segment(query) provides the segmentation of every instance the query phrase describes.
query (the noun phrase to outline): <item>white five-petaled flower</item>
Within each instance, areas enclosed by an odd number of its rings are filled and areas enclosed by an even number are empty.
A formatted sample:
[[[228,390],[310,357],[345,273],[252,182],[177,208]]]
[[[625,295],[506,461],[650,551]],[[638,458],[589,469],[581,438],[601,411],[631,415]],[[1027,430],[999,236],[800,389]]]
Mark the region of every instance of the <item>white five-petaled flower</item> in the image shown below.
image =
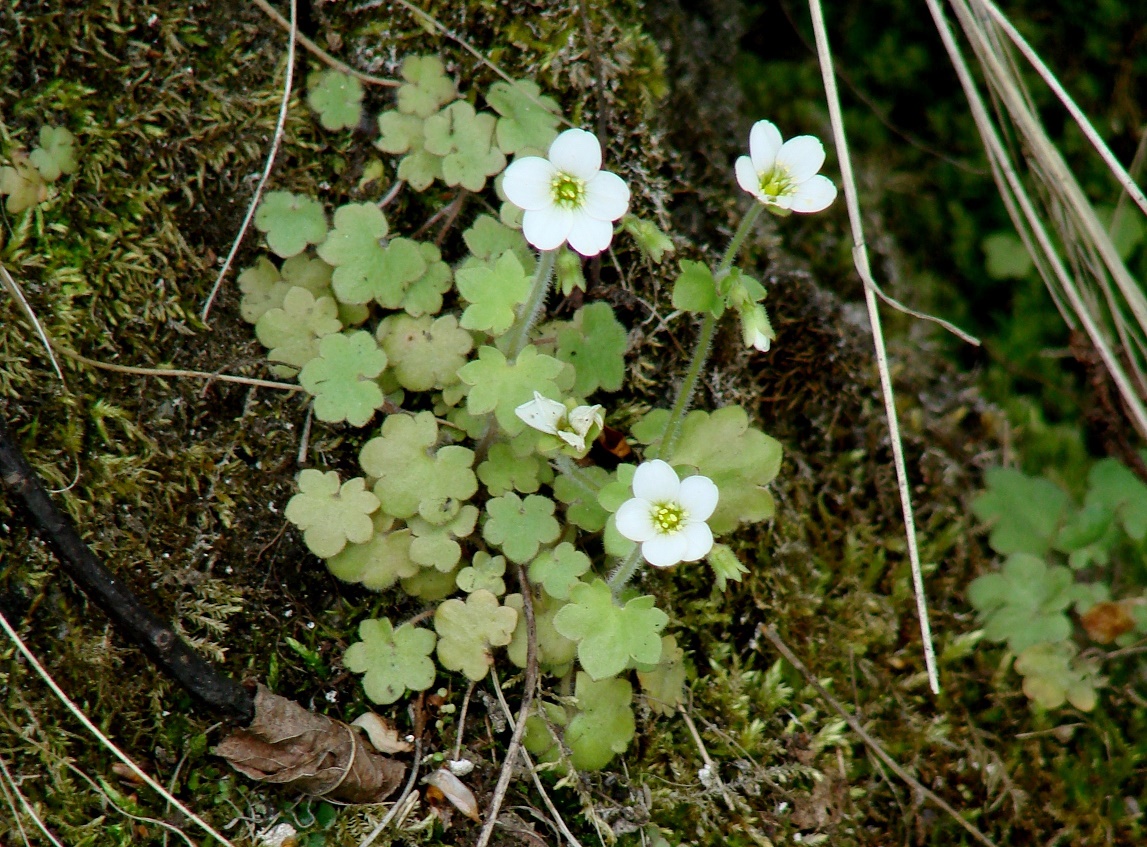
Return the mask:
[[[784,142],[778,128],[770,121],[759,121],[753,125],[750,135],[750,156],[740,156],[735,163],[736,176],[740,186],[763,204],[786,212],[813,213],[827,208],[836,197],[837,189],[829,179],[817,173],[825,161],[824,147],[814,136],[802,135]]]
[[[631,194],[625,182],[615,174],[601,170],[602,156],[601,146],[594,134],[578,129],[570,129],[561,133],[550,146],[547,158],[533,156],[517,159],[506,169],[502,186],[505,194],[511,202],[524,210],[523,232],[527,240],[539,250],[553,250],[567,241],[571,248],[584,256],[594,256],[609,247],[613,233],[613,222],[625,215]]]
[[[604,424],[604,417],[601,405],[587,406],[583,405],[570,410],[563,403],[547,398],[535,391],[533,400],[516,407],[515,414],[532,428],[558,437],[578,451],[583,452],[586,448],[586,438],[589,432],[595,425],[600,429]]]
[[[641,553],[648,562],[657,567],[669,567],[681,561],[696,561],[707,555],[713,546],[713,535],[706,522],[716,508],[719,496],[717,486],[707,477],[696,474],[681,481],[671,466],[664,461],[656,459],[641,464],[637,469],[632,482],[633,498],[625,502],[616,513],[616,527],[622,536],[642,544]]]

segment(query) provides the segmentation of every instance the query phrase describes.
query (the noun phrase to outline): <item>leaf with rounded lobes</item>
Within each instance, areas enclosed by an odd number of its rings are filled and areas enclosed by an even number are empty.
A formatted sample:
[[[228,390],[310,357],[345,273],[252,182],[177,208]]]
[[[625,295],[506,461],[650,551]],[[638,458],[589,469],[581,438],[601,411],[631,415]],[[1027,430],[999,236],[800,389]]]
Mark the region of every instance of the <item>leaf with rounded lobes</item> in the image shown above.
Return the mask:
[[[459,377],[470,389],[467,394],[467,409],[473,416],[493,412],[501,428],[511,436],[519,434],[527,425],[514,413],[517,407],[531,400],[535,391],[554,399],[561,397],[569,388],[573,379],[573,369],[555,358],[539,353],[531,344],[521,351],[514,363],[508,362],[505,355],[495,347],[483,346],[479,348],[478,357],[459,370]]]
[[[502,171],[506,163],[505,155],[494,145],[495,117],[487,112],[477,113],[468,102],[461,100],[450,104],[437,113],[427,118],[423,128],[425,151],[442,158],[442,179],[447,185],[460,186],[470,191],[479,192],[485,187],[486,179]]]
[[[625,372],[624,356],[628,345],[628,334],[616,317],[609,303],[596,302],[580,308],[571,321],[558,329],[556,357],[572,365],[577,375],[571,392],[580,397],[587,397],[598,389],[611,392],[619,390],[623,384]]]
[[[320,244],[326,239],[328,231],[326,216],[322,206],[318,201],[308,197],[284,191],[274,191],[266,194],[261,202],[254,218],[255,227],[265,234],[268,246],[278,257],[287,258],[299,254],[310,244]]]
[[[560,107],[555,100],[542,94],[537,84],[531,81],[516,81],[512,83],[499,81],[490,86],[485,99],[499,115],[496,133],[497,142],[503,153],[510,155],[526,150],[544,153],[557,136],[557,127],[560,122]]]
[[[327,559],[327,567],[334,576],[346,582],[356,582],[371,590],[380,591],[390,587],[401,579],[412,577],[419,572],[419,564],[410,558],[411,534],[409,529],[393,529],[394,519],[379,510],[373,514],[374,534],[368,541],[361,543],[349,543],[336,555]]]
[[[336,471],[323,472],[316,469],[303,469],[298,476],[299,491],[289,501],[285,511],[285,517],[303,531],[305,543],[314,554],[323,558],[330,558],[339,553],[349,543],[364,544],[372,538],[375,526],[369,516],[379,508],[379,502],[375,495],[365,489],[365,479],[355,477],[342,484]]]
[[[506,559],[501,556],[492,556],[484,551],[480,551],[475,554],[470,566],[461,569],[457,574],[456,583],[459,589],[469,594],[480,589],[486,590],[497,596],[504,594],[506,590],[504,578],[506,566]]]
[[[55,182],[61,175],[74,173],[78,167],[74,148],[75,138],[67,128],[43,126],[39,133],[39,146],[32,151],[28,158],[31,164],[37,169],[44,180],[49,183]]]
[[[432,630],[404,625],[394,629],[388,618],[362,620],[359,626],[359,641],[349,646],[344,656],[344,665],[354,673],[365,674],[363,681],[364,691],[373,702],[384,705],[396,702],[407,690],[420,691],[428,689],[435,681],[436,671],[434,663],[429,657],[435,648],[436,636]]]
[[[558,632],[570,639],[578,642],[578,657],[582,666],[591,677],[598,680],[613,676],[625,670],[631,663],[656,664],[661,658],[660,634],[668,622],[668,616],[654,606],[655,598],[651,596],[636,597],[621,607],[616,605],[609,587],[600,578],[590,583],[576,583],[570,591],[570,602],[557,613],[554,623]]]
[[[357,331],[348,335],[336,334],[326,336],[319,342],[319,356],[306,364],[299,375],[299,383],[315,397],[315,417],[326,422],[347,422],[354,426],[364,426],[383,405],[385,398],[376,380],[387,364],[386,354],[380,349],[370,332]]]
[[[570,591],[579,581],[580,577],[590,570],[591,562],[589,557],[568,542],[563,542],[552,549],[544,551],[529,564],[529,577],[532,582],[542,586],[548,596],[561,600],[568,600]]]
[[[459,292],[470,304],[463,313],[460,324],[467,329],[485,331],[496,337],[505,333],[514,322],[517,307],[527,301],[532,283],[513,251],[505,251],[492,267],[480,265],[461,269],[456,273],[456,282]]]
[[[560,533],[560,525],[554,517],[554,502],[548,498],[532,494],[523,499],[511,492],[486,502],[486,511],[488,516],[483,529],[483,536],[487,542],[499,546],[510,561],[522,564],[529,562],[536,554],[541,545],[555,541]]]
[[[376,334],[394,375],[400,385],[409,391],[425,391],[444,388],[457,382],[457,372],[466,362],[466,356],[474,346],[472,336],[458,325],[455,315],[446,315],[435,320],[427,315],[417,319],[401,313],[389,316],[380,323]]]
[[[449,670],[461,672],[474,682],[484,678],[493,662],[491,648],[509,644],[519,615],[513,608],[501,606],[494,594],[484,589],[479,589],[468,595],[465,602],[458,599],[449,599],[440,604],[434,616],[434,624],[439,636],[438,657],[441,665]]]
[[[631,708],[632,690],[630,683],[622,679],[607,679],[595,681],[587,673],[578,673],[575,690],[579,711],[566,728],[564,739],[571,751],[572,764],[579,770],[600,770],[616,755],[626,750],[635,733],[635,719]]]
[[[559,633],[553,626],[553,618],[564,604],[552,598],[543,592],[533,592],[533,604],[538,664],[556,676],[564,676],[576,656],[576,644]],[[504,604],[519,611],[519,619],[511,642],[507,648],[507,656],[517,667],[525,668],[527,663],[528,643],[527,625],[523,609],[523,595],[515,593],[506,596]]]
[[[290,285],[284,293],[282,307],[267,309],[256,321],[256,334],[260,342],[269,349],[268,358],[274,362],[280,362],[296,369],[303,367],[319,355],[320,343],[323,338],[339,332],[343,327],[337,316],[337,305],[332,298],[325,296],[317,298],[305,288]]]
[[[990,468],[985,473],[987,490],[973,501],[972,510],[979,520],[993,523],[988,543],[1000,554],[1026,553],[1038,556],[1046,555],[1070,504],[1070,499],[1064,491],[1046,479],[1030,477],[1017,470],[1008,468]]]
[[[307,102],[320,116],[320,123],[326,130],[336,130],[358,126],[362,116],[362,102],[364,93],[362,84],[357,78],[331,69],[311,73],[307,80],[308,95]]]

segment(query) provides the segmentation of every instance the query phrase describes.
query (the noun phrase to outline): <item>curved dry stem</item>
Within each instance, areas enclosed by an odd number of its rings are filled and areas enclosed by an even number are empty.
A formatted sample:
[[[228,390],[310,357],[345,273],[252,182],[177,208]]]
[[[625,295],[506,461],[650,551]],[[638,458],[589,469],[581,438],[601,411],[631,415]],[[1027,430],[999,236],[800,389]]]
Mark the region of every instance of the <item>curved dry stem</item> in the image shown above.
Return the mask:
[[[295,63],[295,48],[298,35],[297,26],[297,0],[290,0],[291,17],[289,24],[288,53],[283,95],[271,146],[267,159],[264,171],[249,205],[248,210],[238,233],[234,240],[230,251],[217,277],[201,313],[201,319],[206,323],[214,300],[248,230],[271,172],[282,140],[287,113],[293,86]]]
[[[296,37],[301,45],[309,52],[330,68],[354,77],[367,84],[385,87],[395,87],[402,85],[400,81],[374,76],[358,70],[330,55],[302,33],[298,33]],[[273,20],[286,30],[290,31],[292,27],[291,22],[284,17],[265,0],[253,0],[251,1]]]
[[[865,285],[865,298],[873,339],[899,490],[929,684],[934,695],[940,692],[937,666],[931,632],[911,499],[891,379],[874,286],[867,283],[872,278],[866,247],[858,193],[854,178],[838,92],[836,86],[831,53],[820,0],[809,0],[818,56],[826,92],[835,145],[837,150],[854,244],[853,255],[856,268]]]

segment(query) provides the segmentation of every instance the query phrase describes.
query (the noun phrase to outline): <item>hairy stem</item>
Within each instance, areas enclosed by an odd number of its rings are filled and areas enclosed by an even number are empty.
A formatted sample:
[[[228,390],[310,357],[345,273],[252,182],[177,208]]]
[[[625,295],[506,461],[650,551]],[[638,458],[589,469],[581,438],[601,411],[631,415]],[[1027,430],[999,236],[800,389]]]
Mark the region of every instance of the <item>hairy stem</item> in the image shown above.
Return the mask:
[[[701,372],[707,360],[719,317],[708,311],[704,317],[689,367],[680,386],[665,429],[658,452],[659,456],[667,461],[671,457],[680,433],[681,422],[689,406]],[[754,203],[744,217],[729,244],[714,275],[714,279],[718,282],[728,274],[748,235],[764,207],[761,203]]]
[[[637,571],[642,559],[640,545],[636,545],[633,550],[620,564],[609,578],[608,583],[615,600]]]
[[[536,323],[544,305],[548,292],[550,279],[554,267],[557,250],[549,250],[540,252],[532,287],[528,298],[517,317],[505,336],[509,343],[506,353],[508,361],[513,361],[524,348],[528,342],[530,332]]]

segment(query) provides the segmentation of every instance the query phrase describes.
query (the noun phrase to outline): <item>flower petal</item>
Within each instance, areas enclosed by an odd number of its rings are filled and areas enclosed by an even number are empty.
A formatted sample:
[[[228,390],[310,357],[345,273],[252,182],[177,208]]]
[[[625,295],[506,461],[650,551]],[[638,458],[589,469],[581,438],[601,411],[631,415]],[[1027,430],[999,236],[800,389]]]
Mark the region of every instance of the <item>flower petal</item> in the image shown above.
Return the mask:
[[[571,248],[583,256],[588,257],[594,256],[600,253],[608,247],[612,239],[614,228],[612,221],[598,220],[587,215],[583,211],[579,210],[572,213],[573,217],[572,223],[568,236],[568,241]]]
[[[668,567],[676,564],[682,560],[688,548],[688,541],[683,531],[670,535],[659,535],[642,543],[642,554],[648,562],[656,567]]]
[[[794,212],[805,213],[812,213],[821,211],[831,205],[837,194],[837,188],[830,179],[820,175],[816,175],[796,187],[791,198],[791,208]]]
[[[775,166],[777,155],[782,146],[782,137],[776,126],[768,121],[758,121],[753,126],[750,133],[750,154],[752,163],[757,174],[762,174],[771,171]]]
[[[503,190],[510,202],[525,210],[533,210],[544,209],[554,205],[551,185],[557,171],[548,160],[533,156],[518,159],[511,163],[504,173]]]
[[[615,221],[623,216],[627,210],[630,199],[630,190],[624,180],[615,174],[605,171],[599,171],[585,186],[585,197],[582,209],[590,217],[605,221]]]
[[[690,521],[706,521],[712,514],[719,500],[719,494],[717,486],[706,476],[696,475],[687,478],[681,482],[678,497],[678,501],[687,513]]]
[[[547,398],[535,390],[534,399],[515,408],[515,415],[536,430],[551,434],[558,434],[557,426],[566,411],[566,407],[563,403]]]
[[[579,129],[570,129],[561,133],[550,146],[548,157],[550,161],[557,170],[580,178],[588,182],[600,171],[602,160],[601,148],[595,134]]]
[[[685,561],[697,561],[709,553],[713,545],[713,535],[708,525],[703,522],[689,522],[683,529],[682,534],[686,541],[686,548],[681,558]]]
[[[540,250],[552,250],[560,246],[567,238],[573,225],[574,217],[570,210],[555,206],[547,208],[526,211],[523,217],[523,233],[529,243]]]
[[[817,173],[825,162],[825,152],[822,144],[815,136],[803,135],[791,139],[783,144],[776,156],[776,164],[785,168],[793,182],[802,183]]]
[[[619,508],[615,516],[615,521],[618,532],[630,540],[638,542],[645,542],[657,536],[658,532],[653,523],[653,507],[650,502],[639,498],[635,498],[627,501]]]
[[[736,160],[735,167],[736,178],[741,188],[755,197],[759,197],[760,193],[760,177],[753,165],[752,160],[747,156],[741,156]]]
[[[637,468],[632,483],[634,496],[652,502],[677,501],[680,482],[676,473],[668,463],[659,459],[654,459],[643,463]]]

